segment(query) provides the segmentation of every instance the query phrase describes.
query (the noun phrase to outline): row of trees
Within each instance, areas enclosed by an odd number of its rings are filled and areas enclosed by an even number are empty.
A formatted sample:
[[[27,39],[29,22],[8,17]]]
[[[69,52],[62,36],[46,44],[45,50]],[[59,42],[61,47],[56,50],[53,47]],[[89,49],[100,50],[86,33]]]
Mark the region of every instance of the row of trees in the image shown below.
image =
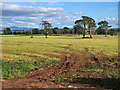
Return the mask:
[[[74,29],[72,28],[65,27],[61,29],[60,29],[57,27],[53,28],[51,28],[46,30],[42,29],[35,28],[31,30],[23,30],[25,31],[21,30],[13,31],[9,28],[5,28],[3,31],[4,36],[5,35],[12,34],[16,35],[19,34],[23,34],[30,35],[32,30],[32,34],[46,34],[44,33],[48,32],[48,34],[52,35],[53,34],[57,34],[55,35],[60,34],[74,34]],[[9,30],[9,31],[8,32],[8,30]]]
[[[82,19],[76,20],[75,23],[76,25],[73,26],[73,31],[71,28],[71,30],[68,28],[66,27],[62,29],[64,29],[64,33],[62,34],[70,33],[70,34],[74,33],[80,35],[78,34],[83,34],[83,38],[87,38],[85,37],[86,33],[89,33],[91,39],[92,37],[92,32],[97,33],[99,33],[100,35],[101,30],[103,35],[104,33],[106,37],[107,35],[108,34],[112,35],[112,36],[116,34],[116,31],[113,29],[109,30],[109,32],[108,32],[108,28],[112,27],[107,24],[110,24],[106,21],[104,21],[98,22],[99,27],[100,28],[96,29],[96,24],[94,19],[90,17],[86,16],[82,16]],[[46,39],[49,31],[47,30],[50,29],[51,25],[51,24],[46,21],[42,21],[42,22],[43,23],[39,24],[43,26],[45,31],[47,31],[45,33],[46,37]],[[54,33],[58,33],[58,31],[60,29],[56,28],[57,30],[57,32],[54,27],[53,31]]]
[[[36,28],[31,30],[25,31],[11,31],[10,28],[6,28],[3,30],[3,34],[14,34],[14,35],[18,34],[22,34],[31,35],[31,38],[33,38],[33,34],[44,34],[47,39],[47,35],[50,34],[79,34],[77,35],[83,34],[83,38],[86,38],[85,35],[88,34],[90,35],[90,38],[92,38],[92,34],[105,34],[106,37],[108,35],[106,34],[114,35],[116,34],[116,30],[112,29],[108,30],[108,28],[112,27],[107,24],[110,24],[106,21],[102,21],[98,23],[99,26],[96,30],[96,24],[94,19],[90,17],[86,16],[82,16],[82,19],[76,20],[75,22],[75,26],[74,24],[73,28],[63,27],[65,28],[59,29],[58,27],[52,28],[51,29],[52,25],[47,21],[43,21],[39,24],[42,26],[42,29],[38,30],[40,29]]]
[[[60,28],[57,27],[49,29],[49,35],[56,34],[54,35],[65,34],[78,34],[78,35],[82,34],[82,30],[79,29],[79,27],[71,28],[65,27],[62,29],[58,29]],[[13,34],[14,35],[21,34],[30,35],[31,34],[31,30],[23,31],[19,30],[15,31],[13,31],[9,28],[5,28],[3,31],[3,34],[6,35]],[[94,34],[105,35],[105,33],[104,29],[103,29],[100,27],[98,28],[94,31],[95,30],[91,31],[93,35]],[[45,34],[45,31],[42,29],[34,28],[36,29],[32,29],[32,34]],[[117,34],[118,31],[114,29],[109,29],[111,30],[108,30],[107,34],[112,35],[112,36]],[[87,32],[85,33],[89,34],[89,32]]]
[[[74,27],[76,32],[83,32],[83,38],[85,38],[86,32],[89,32],[90,36],[91,39],[92,37],[92,31],[96,29],[96,24],[94,19],[90,17],[84,16],[82,16],[82,19],[76,20],[75,23],[76,25]],[[100,21],[102,22],[98,22],[99,28],[95,31],[100,32],[97,30],[103,30],[103,31],[106,37],[108,33],[108,28],[112,27],[107,24],[110,24],[106,21]],[[112,33],[114,32],[115,34],[114,30],[111,30],[111,32],[109,30],[109,33]]]

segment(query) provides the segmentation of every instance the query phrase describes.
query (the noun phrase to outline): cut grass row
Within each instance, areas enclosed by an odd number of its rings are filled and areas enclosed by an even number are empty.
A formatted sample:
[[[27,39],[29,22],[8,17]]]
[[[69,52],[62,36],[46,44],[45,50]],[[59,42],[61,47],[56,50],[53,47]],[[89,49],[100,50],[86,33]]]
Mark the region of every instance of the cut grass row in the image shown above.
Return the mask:
[[[71,49],[82,50],[85,48],[87,48],[90,50],[88,51],[93,53],[103,51],[101,52],[107,55],[114,55],[118,53],[118,37],[116,36],[112,36],[104,37],[103,35],[99,35],[97,36],[93,36],[93,39],[81,39],[81,37],[75,36],[49,36],[47,39],[42,36],[34,36],[34,38],[30,38],[29,36],[22,36],[4,37],[3,35],[2,40],[2,49],[3,57],[6,56],[11,57],[11,55],[15,55],[24,54],[24,55],[29,54],[29,56],[34,55],[32,54],[39,55],[45,57],[45,55],[54,54],[59,54],[59,51],[61,51],[64,49],[61,47],[65,47],[70,46]],[[57,51],[58,53],[55,52]]]

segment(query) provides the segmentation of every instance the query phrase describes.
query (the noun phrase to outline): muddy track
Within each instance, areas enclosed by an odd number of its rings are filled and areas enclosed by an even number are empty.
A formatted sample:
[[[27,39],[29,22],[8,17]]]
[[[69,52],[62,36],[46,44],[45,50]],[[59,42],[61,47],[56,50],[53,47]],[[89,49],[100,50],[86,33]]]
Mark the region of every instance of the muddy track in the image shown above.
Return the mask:
[[[102,53],[96,54],[97,55],[88,52],[88,48],[84,48],[86,49],[82,51],[75,51],[74,49],[70,49],[70,48],[68,45],[67,47],[63,47],[63,51],[59,53],[61,54],[60,56],[50,55],[50,57],[55,57],[60,59],[60,60],[59,64],[54,65],[56,66],[51,65],[46,67],[45,66],[38,68],[37,68],[33,70],[27,75],[24,77],[16,79],[12,79],[6,80],[2,82],[3,86],[3,88],[66,88],[67,86],[62,85],[54,83],[55,78],[63,74],[72,73],[77,73],[75,72],[81,68],[83,68],[88,64],[86,63],[91,63],[95,65],[93,66],[99,66],[99,62],[103,61],[103,60],[107,62],[108,62],[112,59],[110,57],[109,59],[106,55],[100,54]],[[79,85],[77,86],[80,88],[97,88],[95,87],[86,87]],[[77,53],[72,53],[67,50],[71,50],[75,52]],[[116,55],[114,58],[118,59],[117,58]],[[114,67],[117,68],[117,66]],[[83,73],[86,74],[88,73]]]

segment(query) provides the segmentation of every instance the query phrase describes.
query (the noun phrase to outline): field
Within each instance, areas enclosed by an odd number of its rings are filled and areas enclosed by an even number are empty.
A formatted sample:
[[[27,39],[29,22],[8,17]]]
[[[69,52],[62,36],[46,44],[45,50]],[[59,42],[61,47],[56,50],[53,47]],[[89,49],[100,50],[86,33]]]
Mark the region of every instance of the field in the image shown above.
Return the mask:
[[[42,68],[47,70],[49,71],[51,70],[45,67],[50,67],[52,71],[50,71],[55,73],[55,77],[51,76],[53,82],[62,86],[67,87],[70,83],[77,86],[78,87],[82,86],[87,87],[95,87],[100,86],[104,88],[111,88],[115,89],[117,85],[111,85],[116,82],[111,82],[114,81],[112,80],[117,81],[120,76],[118,74],[120,65],[118,61],[118,36],[111,36],[105,37],[102,35],[94,35],[92,39],[88,38],[82,39],[82,36],[74,35],[54,36],[48,36],[48,38],[45,38],[45,36],[35,35],[34,38],[30,38],[30,36],[20,35],[3,35],[2,38],[2,72],[3,79],[13,79],[26,76],[26,75],[31,76],[35,73],[35,76],[37,71],[42,72],[42,70],[38,69],[36,68]],[[49,76],[47,72],[44,71],[44,76]],[[59,69],[56,67],[60,67]],[[55,69],[59,71],[55,71],[55,70]],[[5,87],[4,83],[3,86]]]

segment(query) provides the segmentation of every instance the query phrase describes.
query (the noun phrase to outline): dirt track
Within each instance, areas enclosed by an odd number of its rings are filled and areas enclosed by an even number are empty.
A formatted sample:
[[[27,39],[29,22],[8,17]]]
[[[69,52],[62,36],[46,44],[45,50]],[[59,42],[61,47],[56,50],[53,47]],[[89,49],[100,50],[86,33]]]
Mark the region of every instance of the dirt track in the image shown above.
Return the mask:
[[[59,64],[57,64],[54,66],[51,65],[46,67],[44,66],[37,69],[32,70],[27,76],[20,78],[16,79],[12,79],[6,80],[2,82],[3,86],[3,88],[67,88],[67,85],[60,85],[59,83],[55,83],[54,81],[56,78],[56,77],[61,75],[64,74],[70,73],[72,76],[72,73],[77,73],[77,69],[78,71],[81,67],[85,67],[86,63],[89,63],[87,62],[94,64],[94,66],[99,66],[99,62],[103,61],[103,58],[106,62],[110,60],[111,59],[104,55],[103,55],[100,53],[95,55],[88,52],[86,47],[86,49],[80,52],[75,53],[71,53],[64,51],[66,52],[61,52],[61,56],[59,56],[60,61],[61,60]],[[93,86],[89,87],[90,86],[83,86],[80,84],[72,84],[71,82],[71,85],[77,86],[79,88],[92,88],[96,89],[99,88],[103,89],[103,87],[97,86],[98,87]],[[81,73],[84,77],[84,75],[89,77],[90,75],[90,73]],[[68,47],[64,49],[69,49],[69,47]],[[117,66],[113,66],[115,67],[114,68],[117,68]],[[109,67],[109,68],[113,68],[113,67]],[[99,76],[95,76],[96,78]],[[51,57],[53,57],[52,54]],[[107,67],[109,66],[104,66]]]

